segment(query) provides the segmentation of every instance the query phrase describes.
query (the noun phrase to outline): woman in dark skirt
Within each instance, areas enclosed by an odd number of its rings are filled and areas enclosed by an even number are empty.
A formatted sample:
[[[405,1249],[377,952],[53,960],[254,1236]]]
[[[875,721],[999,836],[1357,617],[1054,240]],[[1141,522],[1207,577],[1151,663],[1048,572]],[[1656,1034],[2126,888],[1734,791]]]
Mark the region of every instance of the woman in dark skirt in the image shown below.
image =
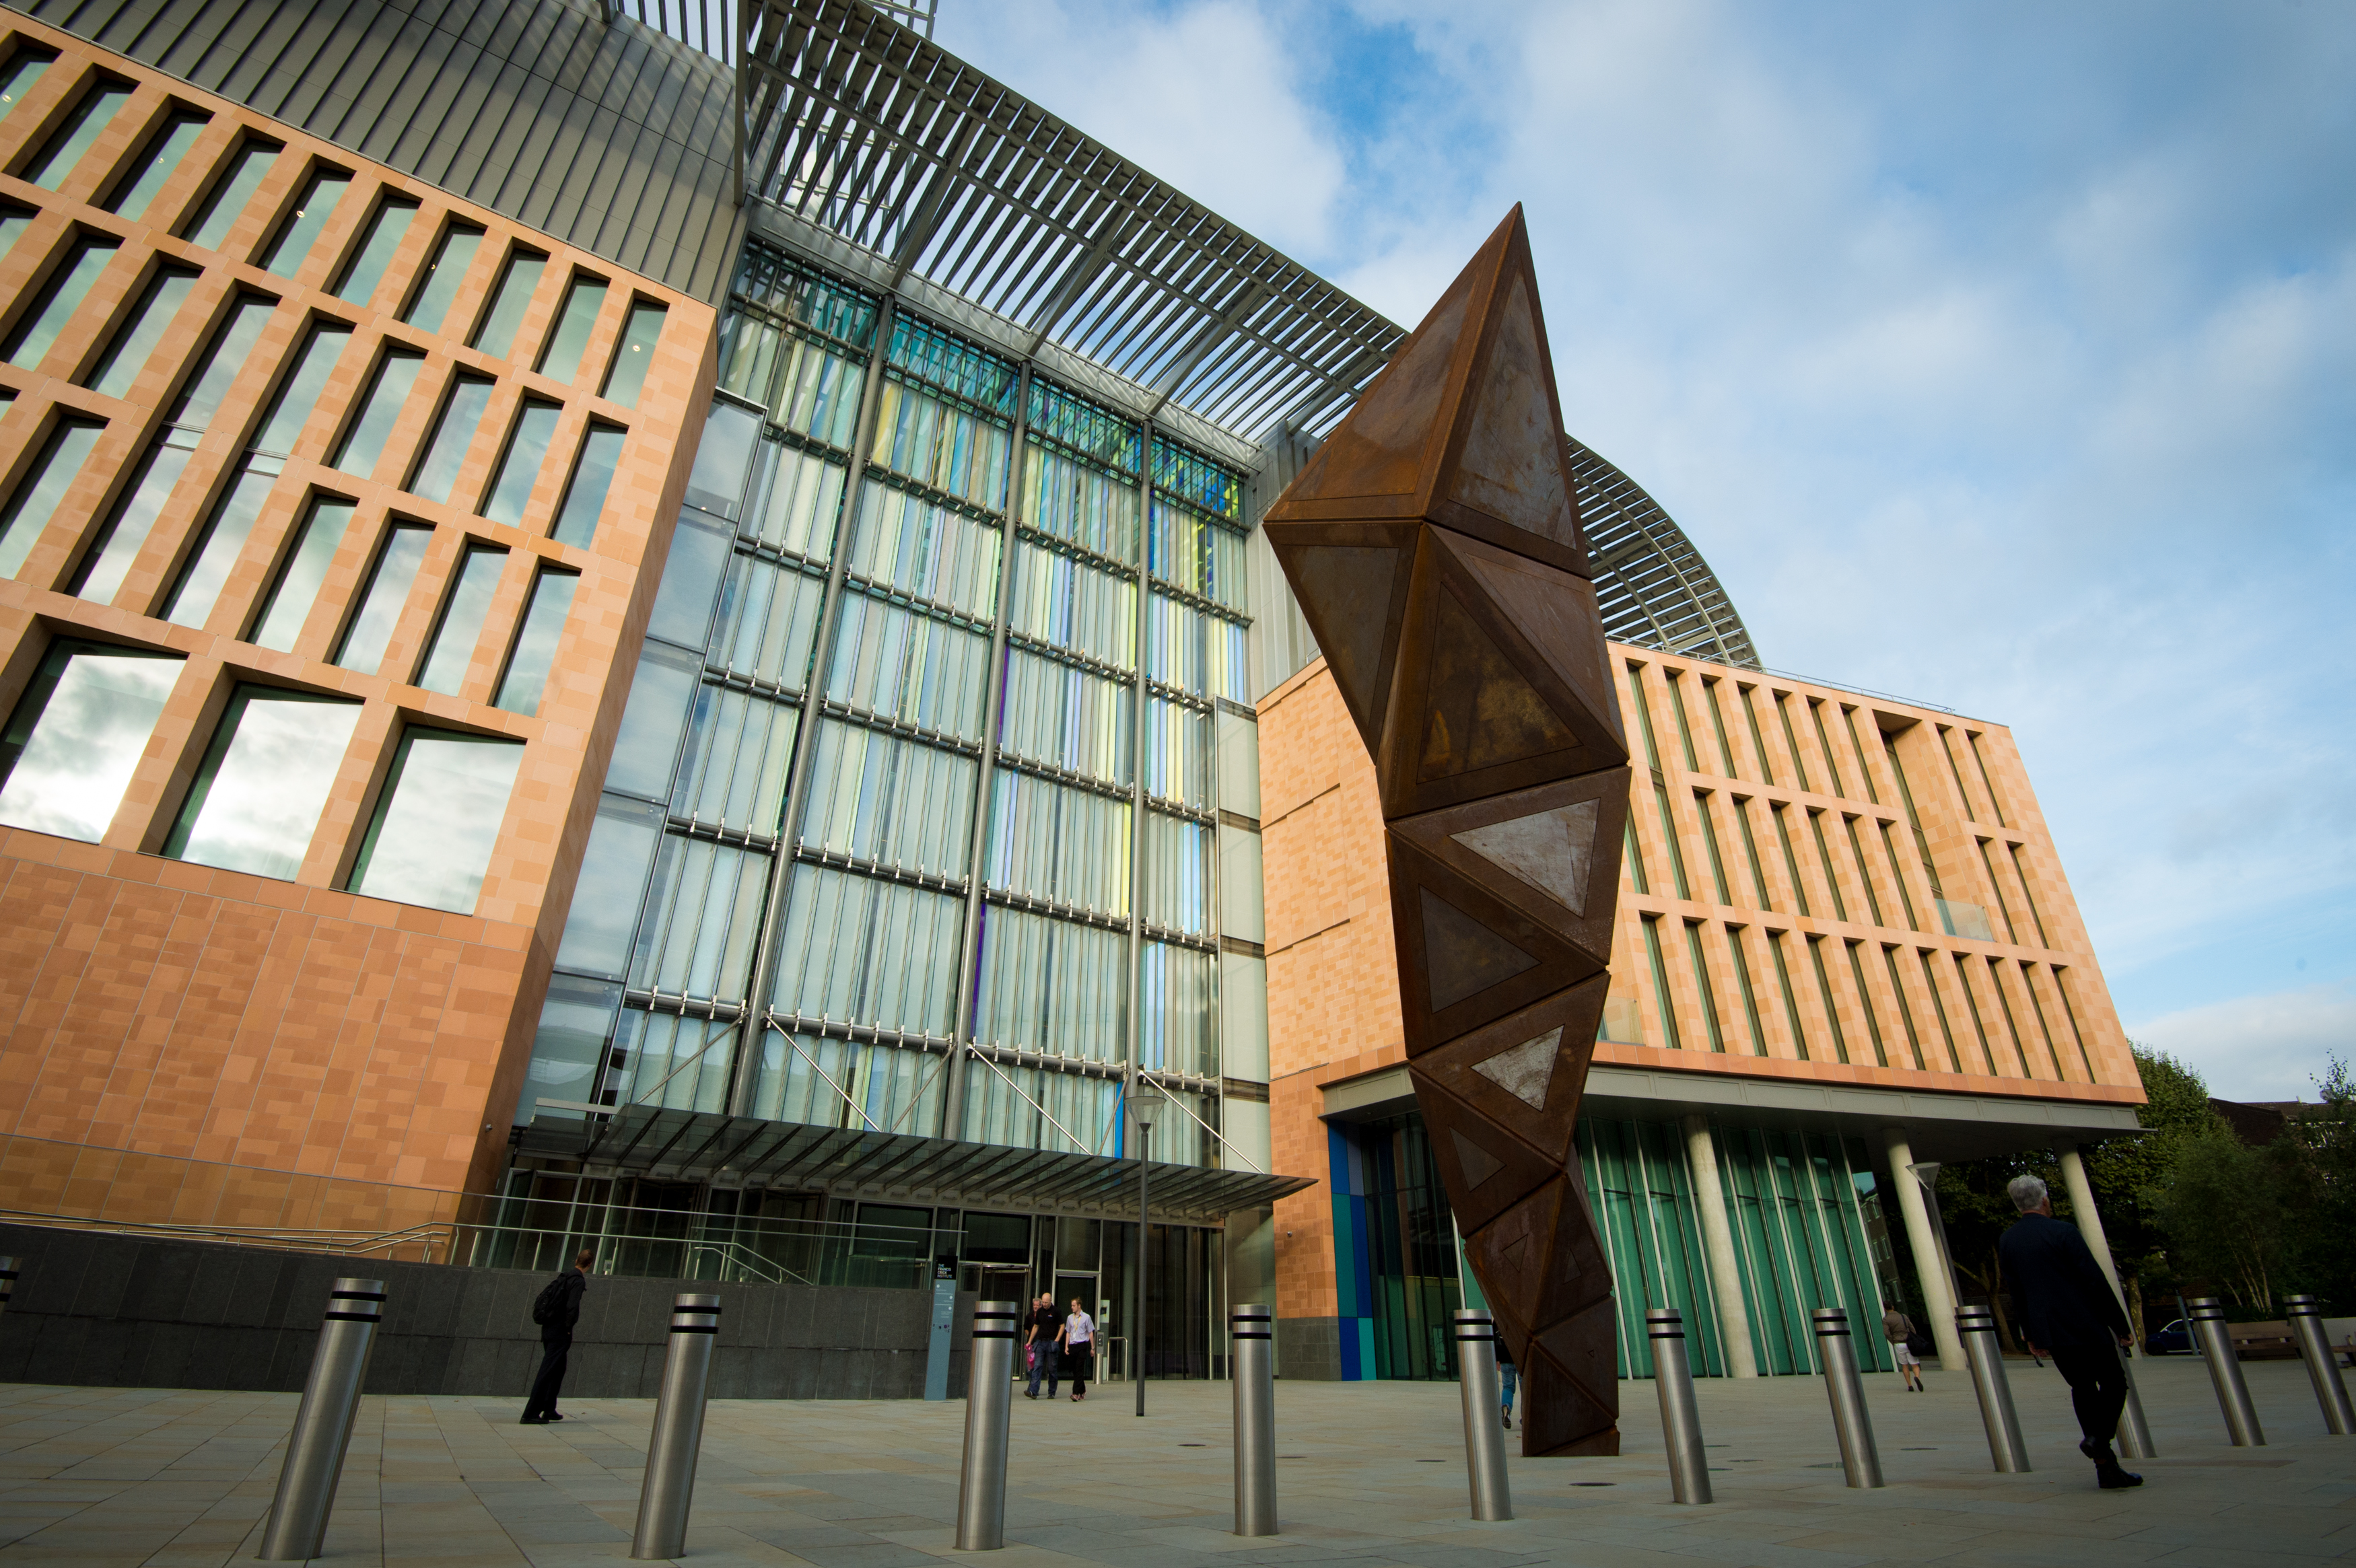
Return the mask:
[[[1057,1337],[1063,1371],[1070,1379],[1073,1392],[1070,1397],[1075,1402],[1084,1400],[1087,1383],[1093,1376],[1094,1344],[1097,1335],[1095,1321],[1084,1309],[1080,1298],[1075,1297],[1070,1302],[1071,1311]]]

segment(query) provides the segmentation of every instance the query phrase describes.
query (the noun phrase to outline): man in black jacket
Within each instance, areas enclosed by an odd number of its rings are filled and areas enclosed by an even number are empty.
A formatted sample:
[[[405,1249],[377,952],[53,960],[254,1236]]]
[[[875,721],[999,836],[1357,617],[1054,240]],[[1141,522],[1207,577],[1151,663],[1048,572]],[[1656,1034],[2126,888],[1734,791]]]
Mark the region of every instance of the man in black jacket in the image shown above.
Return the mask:
[[[2083,1434],[2081,1449],[2096,1465],[2098,1484],[2105,1489],[2142,1485],[2141,1476],[2123,1470],[2111,1445],[2128,1393],[2125,1371],[2115,1347],[2131,1344],[2132,1330],[2117,1297],[2077,1229],[2052,1217],[2047,1184],[2032,1174],[2015,1178],[2006,1189],[2022,1216],[1998,1241],[1999,1258],[2031,1351],[2050,1357],[2072,1389],[2075,1412]]]
[[[562,1292],[546,1321],[541,1325],[543,1358],[530,1391],[520,1424],[541,1424],[563,1419],[555,1408],[567,1366],[568,1355],[585,1288],[586,1275],[594,1256],[594,1250],[584,1249],[577,1254],[575,1265],[552,1284]]]

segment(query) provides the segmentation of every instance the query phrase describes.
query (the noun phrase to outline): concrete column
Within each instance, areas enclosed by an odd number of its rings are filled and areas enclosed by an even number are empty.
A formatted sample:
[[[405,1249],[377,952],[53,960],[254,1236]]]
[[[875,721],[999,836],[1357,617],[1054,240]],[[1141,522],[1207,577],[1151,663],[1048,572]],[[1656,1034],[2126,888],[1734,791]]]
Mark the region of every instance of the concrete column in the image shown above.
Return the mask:
[[[1758,1373],[1736,1250],[1728,1219],[1721,1179],[1707,1118],[1697,1112],[1683,1118],[1702,1233],[1708,1255],[1721,1339],[1726,1349],[1729,1376],[1753,1379]]]
[[[1884,1128],[1885,1145],[1898,1206],[1914,1258],[1931,1331],[1944,1370],[1962,1371],[1967,1366],[1954,1323],[1955,1301],[1946,1267],[1944,1251],[1933,1231],[1918,1179],[1909,1168],[1913,1162],[1907,1130],[1901,1125]]]
[[[2053,1144],[2078,1229],[2125,1310],[2126,1299],[2079,1148],[2072,1139],[2057,1138]],[[2141,1355],[2142,1348],[2138,1343],[2129,1354]]]

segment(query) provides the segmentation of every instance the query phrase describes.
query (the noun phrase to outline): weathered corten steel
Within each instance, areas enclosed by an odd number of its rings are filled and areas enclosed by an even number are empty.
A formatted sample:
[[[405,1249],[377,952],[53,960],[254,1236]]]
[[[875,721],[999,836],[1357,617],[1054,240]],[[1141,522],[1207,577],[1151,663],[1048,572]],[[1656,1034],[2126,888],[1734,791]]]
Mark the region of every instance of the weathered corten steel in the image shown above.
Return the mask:
[[[1612,1285],[1572,1147],[1573,1128],[1605,997],[1630,772],[1575,496],[1523,217],[1517,206],[1268,514],[1264,526],[1375,762],[1384,814],[1408,1067],[1472,1265],[1527,1381],[1523,1445],[1530,1456],[1618,1452]]]

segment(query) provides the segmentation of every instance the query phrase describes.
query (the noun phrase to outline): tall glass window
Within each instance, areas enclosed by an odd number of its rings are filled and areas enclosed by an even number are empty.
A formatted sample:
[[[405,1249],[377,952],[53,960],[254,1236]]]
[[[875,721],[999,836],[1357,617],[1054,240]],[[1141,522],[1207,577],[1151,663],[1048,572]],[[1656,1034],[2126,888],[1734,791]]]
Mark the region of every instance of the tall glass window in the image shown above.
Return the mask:
[[[416,684],[424,689],[455,696],[460,693],[509,553],[502,548],[471,545],[465,549],[455,582],[430,642],[425,662]]]
[[[220,250],[283,148],[277,144],[248,135],[241,141],[216,178],[209,197],[180,236],[203,249]]]
[[[0,119],[11,112],[45,73],[47,66],[54,60],[54,56],[45,51],[24,47],[16,51],[0,69]]]
[[[9,340],[6,357],[10,363],[28,369],[37,368],[66,327],[118,249],[120,244],[109,236],[81,235],[73,241],[69,253],[52,273],[32,307],[27,311]]]
[[[276,302],[262,295],[241,293],[225,316],[207,352],[202,368],[187,383],[167,415],[173,423],[201,430],[207,427],[225,400],[276,306]]]
[[[544,464],[562,411],[557,404],[527,399],[520,407],[488,499],[480,514],[494,522],[519,526]]]
[[[217,504],[166,603],[165,618],[183,625],[200,628],[208,621],[284,464],[274,457],[256,453],[247,457],[232,485]]]
[[[592,423],[584,436],[552,535],[558,542],[585,548],[592,542],[617,466],[626,432],[613,426]]]
[[[514,647],[510,654],[495,699],[495,707],[529,717],[536,714],[579,581],[578,573],[544,569],[538,572]]]
[[[403,322],[438,336],[483,236],[483,230],[454,223],[444,233],[434,257],[419,283],[408,311],[402,316]]]
[[[83,641],[59,640],[52,645],[0,738],[0,823],[88,842],[99,842],[118,809],[182,666],[178,657]]]
[[[233,693],[164,849],[165,855],[189,862],[290,880],[300,869],[359,718],[361,704],[252,684],[241,684]]]
[[[176,108],[157,129],[107,204],[107,209],[133,222],[143,219],[154,198],[166,187],[210,121],[209,115],[184,108]]]
[[[434,531],[425,524],[396,522],[388,532],[354,614],[334,656],[332,662],[362,674],[377,674]]]
[[[42,189],[58,190],[132,95],[130,85],[102,78],[88,90],[78,105],[54,133],[22,176]]]
[[[348,886],[355,893],[468,914],[475,910],[524,750],[519,741],[413,727],[404,734]]]
[[[365,238],[353,254],[334,291],[339,298],[363,307],[369,304],[419,208],[417,202],[389,197],[380,203],[370,222]]]
[[[423,355],[395,347],[386,352],[331,461],[333,467],[362,477],[372,476],[425,360]]]
[[[515,336],[547,263],[547,256],[518,248],[511,253],[479,326],[469,345],[494,358],[509,358]]]
[[[0,204],[0,260],[11,253],[16,242],[30,227],[34,215],[30,210],[5,204]]]
[[[314,499],[266,600],[251,640],[259,645],[280,651],[292,651],[314,605],[328,569],[347,534],[357,509],[352,502],[323,496]]]
[[[608,371],[603,393],[607,400],[622,407],[635,409],[643,387],[644,379],[667,315],[666,306],[640,299],[632,304],[614,360]]]
[[[584,273],[575,275],[569,286],[555,329],[541,355],[538,370],[554,380],[570,384],[577,375],[598,315],[602,310],[609,289],[605,280]]]
[[[290,454],[307,421],[323,400],[325,389],[353,334],[350,326],[331,321],[316,324],[294,366],[282,384],[252,443],[255,450],[280,454]]]
[[[152,446],[137,477],[88,554],[70,591],[91,603],[111,603],[148,537],[197,443],[197,433],[167,426],[162,437]]]
[[[455,379],[439,419],[408,490],[427,499],[446,504],[481,423],[495,382],[489,378],[462,374]]]
[[[313,173],[294,209],[284,220],[275,241],[267,249],[260,263],[265,271],[290,277],[301,269],[350,184],[352,176],[346,171],[323,166]]]
[[[125,315],[87,384],[91,389],[110,398],[127,398],[136,379],[188,298],[200,274],[192,269],[167,266],[159,269]]]
[[[96,421],[66,419],[52,431],[38,457],[18,485],[0,519],[0,575],[16,576],[106,427]]]

